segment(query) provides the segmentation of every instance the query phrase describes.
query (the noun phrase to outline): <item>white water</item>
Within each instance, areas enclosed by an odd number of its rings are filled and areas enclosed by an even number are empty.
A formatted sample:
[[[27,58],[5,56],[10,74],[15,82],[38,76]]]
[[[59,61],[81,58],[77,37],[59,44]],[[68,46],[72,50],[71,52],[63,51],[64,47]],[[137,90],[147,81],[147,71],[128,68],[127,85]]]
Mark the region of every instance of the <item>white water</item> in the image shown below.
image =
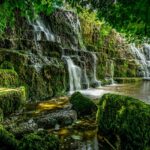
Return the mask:
[[[77,50],[79,49],[77,48],[79,47],[80,48],[83,50],[87,50],[86,49],[83,43],[82,37],[80,32],[81,28],[80,22],[78,16],[75,17],[73,12],[69,11],[66,13],[66,18],[67,18],[69,23],[70,23],[73,28],[74,33],[77,34],[78,37],[78,47],[71,46],[73,47],[71,48]]]
[[[149,78],[150,76],[150,70],[148,69],[149,65],[149,60],[146,59],[147,55],[148,54],[144,54],[144,49],[137,48],[135,45],[136,44],[131,44],[130,47],[131,47],[131,51],[135,58],[137,63],[142,67],[143,71],[143,77],[145,78]],[[147,49],[145,50],[148,50],[148,53],[150,53],[150,49],[147,48],[149,46],[148,43],[145,48]]]
[[[54,42],[55,41],[55,37],[51,30],[49,26],[47,28],[43,20],[39,17],[34,23],[32,23],[33,28],[34,26],[34,31],[36,32],[35,37],[36,41],[41,41],[42,39],[42,34],[43,32],[47,41],[53,41]]]
[[[69,56],[64,56],[62,57],[66,60],[68,67],[69,77],[70,91],[70,92],[73,91],[77,90],[81,90],[81,71],[80,67],[76,66],[72,60]]]
[[[96,68],[97,62],[97,58],[95,53],[92,53],[92,54],[94,61],[93,70],[94,68],[93,73],[93,83],[96,83],[98,85],[96,86],[101,86],[101,82],[97,80],[96,73]]]
[[[114,63],[112,59],[111,61],[111,67],[110,65],[111,71],[111,83],[112,85],[115,84],[114,77]]]
[[[96,66],[97,58],[95,54],[93,53],[91,53],[91,58],[93,55],[93,62],[91,62],[93,65],[93,72],[91,69],[92,75],[92,79],[89,80],[89,78],[87,72],[87,66],[86,61],[82,61],[80,57],[81,56],[76,55],[70,56],[64,56],[63,54],[62,58],[67,62],[68,71],[69,75],[69,92],[76,91],[83,89],[89,89],[90,87],[90,83],[96,86],[100,86],[100,81],[97,80],[96,75]],[[29,18],[29,23],[33,26],[34,30],[34,36],[36,48],[38,52],[38,54],[42,61],[43,61],[47,64],[51,62],[45,58],[42,54],[40,50],[40,43],[37,41],[49,41],[53,42],[57,41],[57,35],[53,34],[50,27],[42,18],[38,17],[35,21],[31,21]],[[68,11],[66,14],[67,21],[70,26],[71,26],[73,31],[77,34],[78,41],[77,41],[79,45],[77,47],[73,47],[72,49],[77,51],[86,50],[82,40],[80,31],[81,29],[80,22],[78,18],[74,16],[74,13]],[[35,69],[36,67],[39,71],[42,66],[39,66],[41,65],[35,63]],[[74,57],[77,58],[77,64],[70,58]],[[80,48],[82,49],[77,49]]]

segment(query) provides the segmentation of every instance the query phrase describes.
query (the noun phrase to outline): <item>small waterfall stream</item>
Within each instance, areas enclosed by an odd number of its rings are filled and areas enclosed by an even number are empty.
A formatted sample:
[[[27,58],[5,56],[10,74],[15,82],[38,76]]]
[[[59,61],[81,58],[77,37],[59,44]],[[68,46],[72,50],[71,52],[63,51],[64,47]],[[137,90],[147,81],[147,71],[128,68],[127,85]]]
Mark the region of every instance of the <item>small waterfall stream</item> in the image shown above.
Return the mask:
[[[111,73],[111,84],[115,84],[114,77],[114,63],[112,59],[111,62],[111,67],[110,65]]]
[[[143,48],[137,48],[134,43],[130,45],[131,49],[131,51],[136,60],[136,61],[141,67],[140,72],[141,70],[140,75],[141,76],[142,76],[146,79],[150,79],[150,56],[149,58],[150,54],[150,45],[146,44],[144,44]]]
[[[77,90],[81,90],[81,68],[75,65],[71,58],[68,56],[64,56],[62,57],[66,60],[68,68],[69,76],[69,82],[70,88],[70,92]]]
[[[40,41],[46,41],[55,42],[61,45],[62,47],[62,60],[64,60],[67,64],[68,71],[69,77],[69,91],[71,92],[84,89],[89,89],[91,85],[92,87],[96,87],[101,85],[100,81],[97,80],[96,75],[96,68],[97,58],[95,53],[90,52],[86,51],[86,49],[83,43],[80,31],[81,29],[80,22],[78,18],[79,17],[76,17],[74,13],[67,11],[66,12],[65,17],[67,24],[71,28],[72,32],[76,34],[73,38],[75,42],[74,45],[72,45],[70,50],[66,52],[64,52],[65,50],[64,43],[59,42],[57,41],[58,33],[52,32],[51,27],[46,21],[39,16],[35,21],[29,21],[34,30],[34,36],[36,48],[39,56],[42,60],[43,62],[45,59],[43,55],[42,56]],[[73,51],[76,53],[70,54],[70,51]],[[47,63],[49,62],[48,60]]]

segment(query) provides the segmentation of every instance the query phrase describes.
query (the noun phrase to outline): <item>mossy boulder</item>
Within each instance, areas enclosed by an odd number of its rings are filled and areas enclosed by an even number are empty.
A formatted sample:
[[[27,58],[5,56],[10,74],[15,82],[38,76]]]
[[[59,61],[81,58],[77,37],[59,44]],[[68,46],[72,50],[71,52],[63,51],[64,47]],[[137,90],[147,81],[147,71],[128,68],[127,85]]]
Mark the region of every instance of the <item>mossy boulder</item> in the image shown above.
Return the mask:
[[[112,141],[117,137],[115,136],[119,136],[120,140],[121,149],[127,150],[132,149],[141,150],[150,148],[150,105],[146,104],[140,100],[136,99],[126,96],[111,94],[104,94],[100,100],[100,102],[98,108],[97,118],[99,133],[105,136],[111,137],[111,141]]]
[[[14,70],[13,64],[8,61],[4,61],[0,66],[0,69],[9,69]]]
[[[26,98],[25,92],[25,88],[24,87],[21,87],[13,89],[4,88],[0,88],[0,107],[3,111],[4,115],[7,115],[16,111],[17,110],[18,110],[24,105]]]
[[[70,99],[70,103],[72,104],[72,108],[76,111],[77,111],[77,115],[80,117],[83,116],[90,115],[97,110],[97,107],[94,102],[90,101],[92,100],[87,97],[83,95],[79,92],[75,92],[74,95],[73,93]]]
[[[18,74],[12,69],[0,69],[0,87],[15,87],[19,85],[19,81]]]
[[[18,142],[15,138],[13,134],[10,133],[6,130],[5,129],[1,124],[0,127],[0,150],[6,150],[10,149],[13,150],[17,150]]]
[[[37,133],[32,133],[25,135],[20,142],[19,147],[18,149],[21,150],[57,150],[59,147],[59,142],[58,138],[53,135],[50,135],[46,133],[41,133],[43,134]]]

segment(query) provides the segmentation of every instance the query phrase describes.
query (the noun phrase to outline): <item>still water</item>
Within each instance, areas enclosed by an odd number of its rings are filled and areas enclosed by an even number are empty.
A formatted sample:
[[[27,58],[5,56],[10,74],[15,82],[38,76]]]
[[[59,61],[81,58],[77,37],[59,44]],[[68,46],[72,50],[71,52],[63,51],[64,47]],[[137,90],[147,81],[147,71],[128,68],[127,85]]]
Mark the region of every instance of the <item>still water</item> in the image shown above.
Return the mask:
[[[126,84],[115,84],[107,86],[101,87],[100,87],[96,89],[81,90],[81,94],[82,93],[88,96],[95,98],[101,97],[103,94],[108,93],[113,93],[125,95],[130,96],[135,98],[140,99],[145,102],[150,104],[150,81],[144,81],[142,82]]]
[[[85,90],[80,90],[81,93],[88,96],[89,97],[94,98],[98,98],[107,93],[113,93],[125,95],[133,97],[141,100],[149,104],[150,104],[150,81],[142,81],[142,82],[126,84],[115,84],[107,86],[100,87],[96,89],[90,89],[92,88]],[[68,132],[70,130],[66,130],[68,134],[62,136],[62,135],[60,136],[62,143],[60,150],[97,150],[101,149],[102,150],[107,150],[112,148],[108,146],[107,148],[106,148],[98,142],[97,137],[97,136],[94,130],[90,131],[86,130],[87,131],[80,131],[73,130],[73,132]],[[89,139],[88,134],[91,135]],[[94,133],[95,134],[90,134],[90,133]],[[63,132],[61,133],[67,133],[65,132]],[[87,136],[82,136],[85,135]],[[81,125],[82,127],[82,124]],[[84,138],[85,137],[87,138]]]

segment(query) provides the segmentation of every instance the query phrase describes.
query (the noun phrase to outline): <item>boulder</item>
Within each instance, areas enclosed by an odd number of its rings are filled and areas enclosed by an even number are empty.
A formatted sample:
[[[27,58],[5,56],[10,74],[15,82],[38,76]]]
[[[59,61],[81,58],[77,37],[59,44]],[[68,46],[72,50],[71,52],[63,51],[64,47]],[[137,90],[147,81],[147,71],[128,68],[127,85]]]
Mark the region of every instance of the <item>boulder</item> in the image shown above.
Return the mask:
[[[70,101],[71,105],[72,103],[72,109],[74,109],[77,113],[79,117],[86,116],[86,115],[90,115],[97,110],[97,107],[94,102],[93,102],[87,97],[83,95],[79,92],[76,92],[71,96]]]
[[[11,89],[5,88],[0,88],[0,107],[3,111],[4,115],[10,115],[8,114],[13,113],[21,108],[22,108],[23,104],[24,105],[26,100],[25,89],[24,87],[20,87],[18,88]]]
[[[120,149],[128,150],[131,149],[138,149],[136,150],[146,149],[150,148],[150,105],[146,104],[143,102],[137,99],[131,97],[119,95],[111,94],[104,94],[100,100],[98,108],[97,117],[98,129],[99,134],[101,134],[105,136],[110,137],[111,141],[109,141],[115,143],[114,140],[118,135],[121,142],[120,145],[121,145]]]

